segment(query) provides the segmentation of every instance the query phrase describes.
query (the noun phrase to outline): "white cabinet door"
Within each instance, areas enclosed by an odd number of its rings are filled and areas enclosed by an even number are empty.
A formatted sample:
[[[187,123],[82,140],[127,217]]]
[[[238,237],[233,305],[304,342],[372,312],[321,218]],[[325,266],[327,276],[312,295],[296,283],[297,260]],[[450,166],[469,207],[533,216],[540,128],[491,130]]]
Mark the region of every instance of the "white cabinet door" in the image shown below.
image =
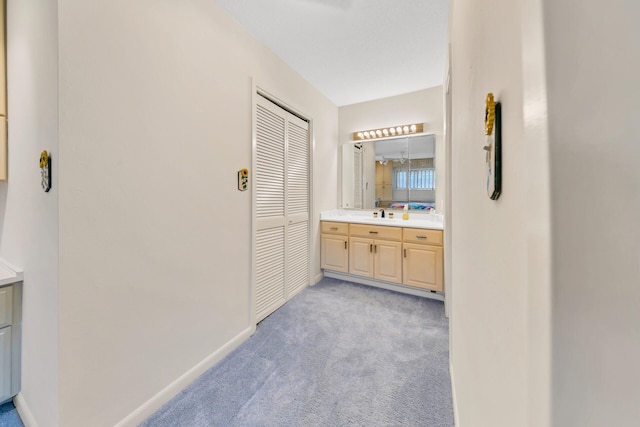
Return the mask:
[[[13,305],[13,287],[11,286],[0,287],[0,328],[11,325],[12,323],[12,317],[13,313],[12,309]]]
[[[0,402],[8,399],[12,396],[11,391],[11,341],[11,326],[0,329]]]

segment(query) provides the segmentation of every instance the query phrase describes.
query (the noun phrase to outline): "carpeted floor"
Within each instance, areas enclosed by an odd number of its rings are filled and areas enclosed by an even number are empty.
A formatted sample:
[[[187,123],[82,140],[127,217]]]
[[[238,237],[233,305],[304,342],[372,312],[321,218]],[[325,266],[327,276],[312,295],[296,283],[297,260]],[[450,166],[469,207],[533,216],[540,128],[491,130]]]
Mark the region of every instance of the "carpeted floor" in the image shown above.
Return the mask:
[[[452,396],[448,366],[448,325],[442,302],[402,294],[366,286],[326,278],[317,285],[306,289],[262,322],[253,336],[140,425],[145,427],[250,426],[413,426],[430,427],[453,426]]]
[[[23,427],[23,424],[13,403],[10,401],[0,406],[0,427]]]

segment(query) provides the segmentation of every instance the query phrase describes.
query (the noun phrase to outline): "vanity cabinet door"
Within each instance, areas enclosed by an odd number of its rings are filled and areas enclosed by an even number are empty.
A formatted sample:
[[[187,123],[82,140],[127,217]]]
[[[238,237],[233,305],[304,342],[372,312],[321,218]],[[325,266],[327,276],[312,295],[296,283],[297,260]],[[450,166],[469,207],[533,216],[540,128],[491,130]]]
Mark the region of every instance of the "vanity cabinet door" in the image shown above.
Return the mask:
[[[373,246],[374,242],[373,239],[369,239],[356,237],[349,237],[349,273],[352,274],[367,277],[374,277],[374,259]]]
[[[339,272],[348,273],[349,269],[348,238],[345,236],[326,234],[322,234],[321,239],[321,268]]]
[[[0,287],[0,328],[11,325],[12,323],[13,312],[12,308],[13,304],[13,287],[11,286]]]
[[[12,341],[11,336],[11,326],[0,329],[0,402],[8,399],[12,397],[11,386],[11,345]]]
[[[404,243],[403,248],[403,254],[404,258],[403,269],[404,284],[436,291],[443,291],[443,252],[442,247],[424,244]]]
[[[361,276],[397,283],[402,283],[402,242],[351,237],[349,241],[350,250],[349,255],[349,273]]]
[[[374,240],[374,278],[396,283],[402,283],[402,242],[379,240]]]

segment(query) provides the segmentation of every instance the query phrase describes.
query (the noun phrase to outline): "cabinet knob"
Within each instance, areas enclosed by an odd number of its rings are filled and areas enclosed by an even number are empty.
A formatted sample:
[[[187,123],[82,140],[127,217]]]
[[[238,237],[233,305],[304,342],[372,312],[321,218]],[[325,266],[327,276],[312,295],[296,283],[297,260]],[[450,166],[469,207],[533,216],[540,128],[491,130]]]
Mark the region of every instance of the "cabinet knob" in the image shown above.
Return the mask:
[[[373,244],[370,244],[370,253],[374,252],[373,251]]]
[[[345,250],[349,248],[348,247],[347,245],[348,245],[347,242],[347,241],[344,242],[345,246]]]

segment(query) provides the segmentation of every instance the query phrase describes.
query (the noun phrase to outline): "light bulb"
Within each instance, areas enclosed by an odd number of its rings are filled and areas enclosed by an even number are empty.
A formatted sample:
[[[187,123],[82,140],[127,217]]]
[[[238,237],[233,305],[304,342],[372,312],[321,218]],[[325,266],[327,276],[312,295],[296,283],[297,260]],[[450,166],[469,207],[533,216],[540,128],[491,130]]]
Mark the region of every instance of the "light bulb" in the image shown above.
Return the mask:
[[[409,128],[408,126],[404,126],[403,129],[404,132],[407,133],[409,132]]]
[[[412,124],[410,128],[411,132],[415,132],[416,130],[417,129],[415,124]]]
[[[401,127],[398,127],[397,126],[396,131],[399,135],[402,134],[402,129]]]
[[[365,131],[364,133],[364,137],[367,138],[371,137],[369,136],[369,132]]]
[[[392,127],[392,128],[389,129],[389,131],[391,135],[395,135],[396,133],[396,129]]]
[[[358,132],[357,135],[358,138],[363,139],[364,137],[364,136],[363,132]]]
[[[384,128],[386,129],[383,129],[382,133],[383,133],[385,137],[388,136],[389,136],[389,132],[388,129]]]
[[[382,134],[381,130],[376,130],[375,132],[378,137],[381,137],[382,135]]]

